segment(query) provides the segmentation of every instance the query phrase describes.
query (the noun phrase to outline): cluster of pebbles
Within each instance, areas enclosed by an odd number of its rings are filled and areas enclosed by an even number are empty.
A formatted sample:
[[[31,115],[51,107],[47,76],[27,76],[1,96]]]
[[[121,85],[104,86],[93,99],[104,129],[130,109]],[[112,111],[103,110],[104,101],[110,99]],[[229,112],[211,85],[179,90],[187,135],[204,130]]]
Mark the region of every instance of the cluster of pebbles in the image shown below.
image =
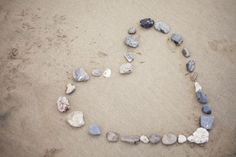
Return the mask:
[[[214,119],[208,98],[199,82],[197,82],[198,74],[195,70],[196,68],[196,64],[194,60],[188,58],[191,58],[191,53],[185,46],[182,50],[182,55],[189,60],[186,63],[186,70],[190,75],[190,79],[194,82],[196,98],[198,102],[202,105],[202,115],[200,116],[199,127],[194,131],[192,135],[186,136],[182,134],[167,133],[162,136],[156,133],[152,134],[144,135],[119,135],[119,133],[112,131],[108,131],[106,134],[106,138],[108,142],[114,143],[119,141],[130,144],[144,143],[145,144],[156,144],[161,143],[165,145],[172,145],[176,143],[181,144],[187,142],[198,144],[203,144],[208,142],[209,138],[209,130],[213,129]],[[140,20],[140,26],[145,29],[151,29],[154,25],[155,30],[164,34],[168,34],[171,30],[170,26],[166,23],[162,21],[158,21],[156,22],[150,18],[147,18]],[[74,111],[69,113],[66,119],[66,121],[70,126],[74,127],[79,128],[85,125],[84,115],[82,111]],[[135,58],[133,54],[128,52],[124,56],[127,62],[121,65],[119,71],[121,75],[126,75],[131,73],[134,71],[134,67],[131,63]],[[128,31],[128,35],[125,39],[124,43],[128,46],[136,49],[139,45],[139,39],[136,33],[137,31],[135,27],[131,27]],[[73,73],[73,77],[76,82],[82,82],[89,81],[90,77],[88,73],[82,68],[77,68]],[[59,112],[67,112],[70,108],[70,104],[68,98],[65,96],[60,96],[57,101],[57,107]],[[111,69],[108,68],[104,70],[102,69],[93,69],[90,76],[97,77],[103,77],[107,78],[111,77]],[[92,136],[98,136],[102,134],[101,128],[98,124],[94,123],[89,126],[88,133]],[[180,34],[176,33],[171,33],[170,40],[177,46],[183,45],[183,38]],[[75,92],[76,86],[70,83],[66,85],[65,94],[69,95]]]

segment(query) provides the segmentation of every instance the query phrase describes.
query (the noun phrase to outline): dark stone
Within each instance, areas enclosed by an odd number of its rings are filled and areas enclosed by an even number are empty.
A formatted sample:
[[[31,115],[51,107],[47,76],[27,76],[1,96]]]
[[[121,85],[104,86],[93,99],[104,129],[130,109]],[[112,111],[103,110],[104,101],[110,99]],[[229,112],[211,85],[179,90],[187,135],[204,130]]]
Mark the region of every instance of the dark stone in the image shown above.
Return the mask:
[[[206,114],[211,114],[212,112],[212,111],[209,105],[207,104],[205,105],[203,105],[202,108],[202,112]]]
[[[156,144],[160,142],[161,140],[161,136],[157,134],[152,134],[148,137],[151,144]]]
[[[137,144],[140,140],[140,136],[121,136],[121,141],[126,143],[133,144]]]
[[[195,69],[196,65],[194,60],[189,60],[187,64],[186,63],[186,68],[188,72],[192,73]]]
[[[190,56],[190,51],[186,48],[185,47],[182,51],[182,53],[184,57],[189,58]]]
[[[140,26],[144,28],[151,28],[154,24],[154,20],[153,20],[150,18],[146,18],[141,20],[140,21]]]
[[[200,123],[201,127],[202,127],[208,130],[212,129],[214,122],[214,116],[210,115],[201,115],[200,119]]]
[[[180,46],[183,42],[183,37],[181,35],[173,33],[171,36],[171,40],[177,45],[175,46]]]
[[[196,96],[199,103],[203,104],[207,104],[208,103],[208,99],[207,95],[202,91],[204,90],[200,90],[196,92]]]

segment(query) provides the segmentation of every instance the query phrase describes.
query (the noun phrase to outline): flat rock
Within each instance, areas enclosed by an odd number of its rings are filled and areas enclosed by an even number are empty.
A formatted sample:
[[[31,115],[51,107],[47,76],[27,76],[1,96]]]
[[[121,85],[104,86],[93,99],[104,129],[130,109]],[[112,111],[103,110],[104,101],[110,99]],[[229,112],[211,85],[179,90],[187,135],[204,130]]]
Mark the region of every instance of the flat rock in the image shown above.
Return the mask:
[[[135,58],[133,54],[129,53],[126,53],[124,56],[126,60],[130,63],[135,59],[133,58]]]
[[[195,87],[195,91],[196,93],[201,90],[202,90],[202,89],[201,85],[197,82],[194,83]]]
[[[149,143],[149,138],[147,136],[143,135],[141,136],[140,137],[140,141],[146,144]]]
[[[128,33],[131,34],[135,34],[136,32],[136,28],[134,27],[132,27],[128,29]]]
[[[95,136],[99,136],[101,133],[101,129],[99,125],[95,124],[91,124],[89,128],[89,134]]]
[[[204,128],[199,128],[192,134],[194,135],[192,135],[187,138],[189,142],[196,143],[196,144],[200,144],[207,143],[209,139],[209,132]]]
[[[186,65],[186,68],[188,72],[192,73],[195,69],[196,65],[194,60],[189,60]]]
[[[182,53],[183,56],[187,58],[191,57],[190,56],[190,52],[187,48],[183,48]]]
[[[145,19],[141,19],[140,22],[140,26],[144,28],[151,28],[154,24],[154,20],[153,20],[150,18],[143,18]]]
[[[137,144],[140,140],[140,136],[121,136],[121,141],[126,143],[133,144]]]
[[[207,104],[208,102],[208,98],[206,94],[205,94],[203,90],[199,90],[196,92],[196,96],[199,103],[203,104]]]
[[[111,69],[107,68],[108,69],[105,69],[104,73],[103,71],[103,75],[106,79],[107,78],[111,77]]]
[[[90,77],[89,76],[85,71],[83,68],[78,68],[74,71],[73,76],[74,80],[79,82],[88,81]]]
[[[83,126],[85,123],[83,115],[83,112],[79,111],[73,111],[75,112],[71,112],[67,117],[67,121],[70,126],[74,127],[78,127],[78,128]]]
[[[58,111],[63,112],[67,112],[65,111],[69,110],[70,106],[69,102],[67,98],[63,96],[62,96],[60,97],[59,97],[57,101],[57,105]]]
[[[106,137],[109,142],[117,142],[119,139],[119,134],[115,132],[110,131],[106,133]]]
[[[212,129],[214,122],[214,116],[210,115],[201,115],[200,120],[200,125],[203,129],[204,128],[208,130]]]
[[[183,135],[178,135],[178,143],[180,143],[181,144],[186,142],[187,140],[187,138]]]
[[[100,69],[93,69],[92,72],[92,76],[97,77],[103,76],[102,75],[104,71]]]
[[[205,105],[203,105],[202,108],[202,112],[206,114],[211,114],[212,112],[211,107],[207,104]]]
[[[158,31],[163,33],[166,34],[170,32],[170,26],[164,22],[163,21],[159,21],[155,23],[154,28]]]
[[[175,143],[176,143],[177,139],[176,135],[172,134],[167,134],[163,136],[162,139],[162,143],[165,145],[171,145]]]
[[[161,136],[157,134],[152,134],[149,136],[149,140],[151,144],[156,144],[160,142],[161,140]]]
[[[132,64],[128,63],[125,63],[121,65],[120,68],[120,74],[129,74],[133,72],[134,68]]]
[[[130,47],[135,48],[139,46],[139,41],[138,36],[134,35],[128,35],[125,39],[125,44]]]
[[[71,84],[70,82],[69,84],[67,84],[65,92],[67,95],[72,94],[76,89],[75,85]]]
[[[171,40],[177,45],[175,46],[180,46],[183,42],[183,37],[181,35],[174,33],[171,35]]]

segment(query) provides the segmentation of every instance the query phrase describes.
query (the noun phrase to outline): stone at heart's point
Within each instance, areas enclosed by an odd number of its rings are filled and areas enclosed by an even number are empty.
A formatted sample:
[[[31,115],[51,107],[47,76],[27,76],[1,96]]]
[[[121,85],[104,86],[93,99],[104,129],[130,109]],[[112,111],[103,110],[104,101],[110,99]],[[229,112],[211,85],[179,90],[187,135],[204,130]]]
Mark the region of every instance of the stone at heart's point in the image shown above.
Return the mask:
[[[88,74],[87,74],[83,68],[78,68],[74,71],[73,76],[74,80],[79,82],[88,81],[90,78]]]
[[[83,112],[79,111],[73,111],[75,112],[71,112],[67,117],[67,121],[70,126],[80,128],[78,127],[82,127],[85,123],[83,115]]]

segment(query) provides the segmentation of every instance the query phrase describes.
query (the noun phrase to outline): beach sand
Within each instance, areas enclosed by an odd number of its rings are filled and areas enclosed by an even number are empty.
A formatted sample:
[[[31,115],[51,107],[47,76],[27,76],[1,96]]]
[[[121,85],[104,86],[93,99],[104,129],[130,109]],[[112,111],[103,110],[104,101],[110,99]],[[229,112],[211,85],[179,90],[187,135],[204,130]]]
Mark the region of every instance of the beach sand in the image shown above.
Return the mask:
[[[30,0],[0,0],[0,134],[0,156],[5,157],[108,157],[155,157],[231,157],[236,156],[236,33],[236,0],[231,0],[142,0],[138,1],[130,0],[99,0],[42,0],[38,1]],[[182,56],[181,51],[182,47],[186,47],[192,52],[192,57],[196,62],[196,70],[199,74],[198,80],[207,94],[215,117],[215,126],[210,132],[210,140],[206,145],[200,146],[187,143],[170,146],[145,144],[131,145],[123,143],[107,143],[105,136],[106,131],[115,131],[123,135],[138,135],[156,133],[162,135],[168,133],[191,135],[199,126],[199,117],[201,113],[201,107],[196,100],[194,92],[194,85],[186,74],[185,64],[189,60]],[[77,83],[72,80],[72,71],[78,67],[82,67],[90,74],[93,68],[110,68],[113,75],[109,78],[92,78],[87,82]],[[171,26],[171,33],[165,35],[152,29],[146,30],[139,27],[139,19],[149,17],[155,20],[163,20]],[[64,95],[66,83],[74,83],[77,88],[75,93],[68,97],[72,108],[66,113],[59,113],[56,106],[57,97]],[[71,112],[77,110],[84,111],[86,125],[81,128],[71,128],[65,121],[67,115]],[[132,74],[123,76],[119,74],[119,66],[126,62],[123,56],[127,52],[133,52],[135,56],[134,64],[135,69]],[[123,43],[129,27],[136,27],[140,40],[140,46],[136,49],[127,48]],[[100,137],[92,137],[88,135],[88,125],[95,122],[100,125],[103,132]],[[184,39],[184,44],[178,48],[168,40],[172,32],[180,33]]]

